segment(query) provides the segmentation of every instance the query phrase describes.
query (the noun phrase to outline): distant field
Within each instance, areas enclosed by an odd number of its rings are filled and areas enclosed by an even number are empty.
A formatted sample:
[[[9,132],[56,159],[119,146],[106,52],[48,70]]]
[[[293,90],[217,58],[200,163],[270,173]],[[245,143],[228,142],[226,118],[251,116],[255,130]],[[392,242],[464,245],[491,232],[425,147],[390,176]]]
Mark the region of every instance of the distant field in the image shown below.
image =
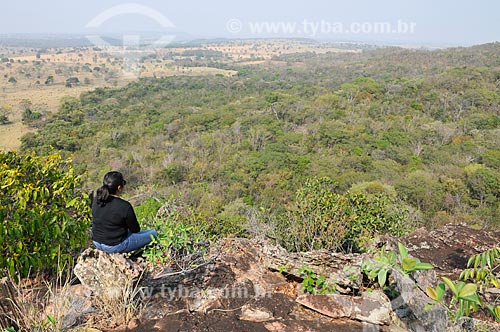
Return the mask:
[[[325,44],[285,40],[250,40],[246,41],[234,41],[163,48],[147,53],[125,51],[119,47],[112,47],[104,49],[82,48],[48,49],[44,50],[21,48],[0,49],[0,111],[8,116],[11,123],[6,125],[0,125],[0,150],[19,149],[21,136],[32,130],[22,124],[23,105],[30,102],[32,110],[44,114],[57,112],[61,98],[65,96],[78,97],[82,92],[92,90],[98,87],[116,87],[125,85],[138,77],[221,75],[227,76],[236,75],[236,71],[213,67],[214,64],[231,64],[240,66],[251,65],[285,65],[286,62],[272,60],[277,56],[296,53],[359,52],[355,49],[341,49]],[[131,76],[126,74],[130,71],[122,57],[124,53],[137,61]],[[69,78],[77,78],[79,82],[68,87],[66,83]]]
[[[30,100],[33,104],[35,110],[39,110],[43,112],[52,112],[56,111],[61,98],[65,96],[79,96],[81,92],[86,91],[91,89],[91,87],[78,87],[69,89],[62,86],[41,86],[37,87],[19,87],[21,88],[12,87],[2,88],[0,95],[0,106],[7,105],[12,106],[12,110],[7,117],[13,123],[0,126],[0,150],[15,150],[19,148],[21,136],[28,132],[33,130],[22,124],[21,117],[22,111],[19,107],[23,100]]]

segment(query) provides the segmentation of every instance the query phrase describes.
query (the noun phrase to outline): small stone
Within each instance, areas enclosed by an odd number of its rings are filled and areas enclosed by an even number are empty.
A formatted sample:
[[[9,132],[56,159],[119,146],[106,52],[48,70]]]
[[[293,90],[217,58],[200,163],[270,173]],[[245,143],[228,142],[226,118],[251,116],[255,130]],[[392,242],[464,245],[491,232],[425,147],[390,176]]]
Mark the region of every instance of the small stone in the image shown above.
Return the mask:
[[[241,320],[249,321],[254,322],[266,322],[274,319],[273,315],[268,309],[264,308],[254,308],[249,305],[244,305],[241,310],[242,312],[239,318]]]

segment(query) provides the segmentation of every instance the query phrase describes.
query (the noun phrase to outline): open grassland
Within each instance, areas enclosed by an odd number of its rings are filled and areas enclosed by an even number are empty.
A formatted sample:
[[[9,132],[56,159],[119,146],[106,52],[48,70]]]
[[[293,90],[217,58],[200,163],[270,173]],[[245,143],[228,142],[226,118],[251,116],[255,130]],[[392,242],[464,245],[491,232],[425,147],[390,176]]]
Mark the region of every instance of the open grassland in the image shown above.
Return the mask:
[[[81,92],[90,90],[91,86],[84,86],[68,89],[61,85],[53,85],[55,86],[9,87],[2,88],[0,95],[0,105],[8,110],[8,116],[10,123],[0,126],[0,149],[5,151],[18,149],[20,144],[20,138],[26,133],[35,129],[32,129],[22,123],[22,110],[21,105],[28,100],[32,102],[34,109],[45,114],[57,110],[60,99],[65,96],[69,96],[78,97]]]

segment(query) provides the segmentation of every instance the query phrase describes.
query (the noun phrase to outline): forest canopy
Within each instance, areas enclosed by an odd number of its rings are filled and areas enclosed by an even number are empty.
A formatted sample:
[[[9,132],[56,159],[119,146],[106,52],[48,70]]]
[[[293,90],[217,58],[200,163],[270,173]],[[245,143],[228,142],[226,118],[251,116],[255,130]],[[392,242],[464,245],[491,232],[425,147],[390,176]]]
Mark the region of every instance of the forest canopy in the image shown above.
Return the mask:
[[[78,171],[86,174],[86,189],[95,189],[104,173],[111,169],[122,170],[131,186],[129,194],[146,193],[175,198],[207,221],[229,226],[225,231],[234,235],[248,233],[258,218],[260,222],[277,221],[296,204],[297,191],[312,177],[329,179],[332,192],[345,198],[357,194],[385,197],[415,225],[437,226],[449,222],[462,222],[477,226],[498,228],[500,187],[500,43],[433,51],[384,48],[353,54],[336,53],[283,55],[261,65],[230,65],[238,74],[232,77],[210,76],[141,79],[123,88],[102,88],[62,101],[58,112],[44,121],[38,132],[24,135],[22,149],[44,154],[56,150],[64,155],[72,154]]]

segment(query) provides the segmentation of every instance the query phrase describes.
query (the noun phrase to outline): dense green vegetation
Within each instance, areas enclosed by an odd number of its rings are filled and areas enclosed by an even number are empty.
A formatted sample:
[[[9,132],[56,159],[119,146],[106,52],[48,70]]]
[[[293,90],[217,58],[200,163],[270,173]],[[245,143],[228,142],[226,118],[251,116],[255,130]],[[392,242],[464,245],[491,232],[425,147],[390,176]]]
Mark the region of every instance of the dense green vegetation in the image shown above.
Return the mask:
[[[60,268],[73,260],[74,256],[87,244],[89,223],[89,207],[88,200],[83,198],[80,191],[81,183],[81,178],[75,174],[70,160],[63,160],[57,153],[42,157],[31,154],[18,154],[14,152],[0,153],[0,270],[0,277],[6,268],[12,276],[16,274],[25,278],[30,272],[49,271]]]
[[[383,194],[370,194],[349,192],[344,195],[335,193],[332,187],[334,183],[327,178],[319,179],[307,179],[302,188],[297,190],[295,201],[286,213],[280,214],[276,227],[278,240],[290,251],[306,251],[325,248],[343,248],[348,251],[358,251],[365,247],[377,234],[390,234],[396,236],[402,235],[411,229],[414,225],[410,223],[408,210],[401,204]]]
[[[500,188],[499,184],[500,172],[500,44],[496,43],[469,48],[424,51],[384,48],[356,54],[309,54],[283,55],[269,66],[232,66],[239,74],[233,77],[175,77],[141,80],[120,89],[99,89],[62,102],[58,113],[45,121],[38,132],[27,134],[23,139],[23,149],[45,154],[55,148],[65,154],[73,154],[79,172],[86,172],[86,190],[96,188],[104,173],[113,168],[124,172],[128,182],[129,195],[144,193],[176,198],[180,211],[195,211],[197,220],[204,220],[213,231],[223,235],[245,235],[264,230],[268,233],[278,232],[286,214],[293,220],[300,191],[307,179],[327,177],[331,180],[330,190],[337,200],[364,200],[368,210],[375,206],[388,215],[404,215],[407,229],[419,223],[432,227],[449,222],[463,222],[479,226],[498,227]],[[378,225],[380,215],[366,212],[369,219]],[[292,239],[283,239],[290,247],[299,248]],[[374,197],[380,197],[382,203],[373,203]]]

